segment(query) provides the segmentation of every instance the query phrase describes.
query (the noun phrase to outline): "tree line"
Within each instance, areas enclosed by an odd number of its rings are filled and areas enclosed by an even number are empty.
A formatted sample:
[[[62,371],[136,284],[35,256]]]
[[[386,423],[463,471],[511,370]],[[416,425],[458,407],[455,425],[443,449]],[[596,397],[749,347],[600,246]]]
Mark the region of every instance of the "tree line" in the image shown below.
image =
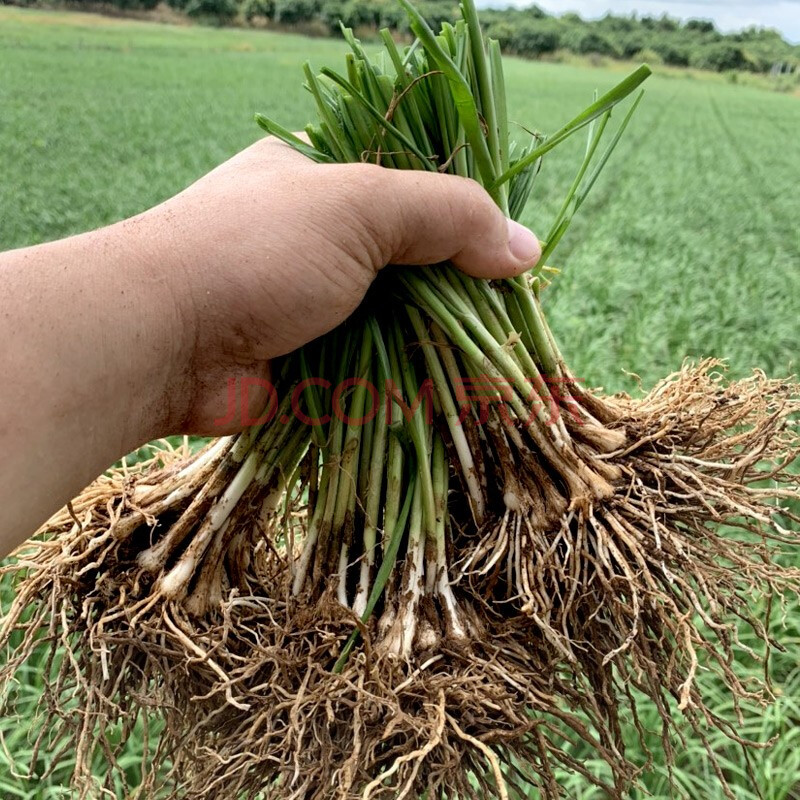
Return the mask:
[[[482,11],[482,19],[488,35],[498,40],[505,52],[529,58],[547,57],[560,51],[622,59],[633,59],[716,71],[791,72],[800,68],[800,48],[785,41],[778,31],[753,27],[737,33],[722,34],[711,21],[695,19],[684,22],[666,16],[620,16],[609,14],[598,20],[585,20],[573,13],[554,16],[533,5],[527,8],[489,9]],[[362,34],[387,28],[401,35],[408,31],[405,14],[395,0],[165,0],[169,5],[191,17],[220,24],[240,23],[256,25],[313,27],[315,31],[339,35],[339,21]],[[459,16],[457,3],[450,0],[427,0],[417,5],[436,30],[444,22],[454,22]],[[110,4],[123,9],[152,9],[162,0],[108,0]],[[73,1],[75,5],[83,5],[85,0]]]

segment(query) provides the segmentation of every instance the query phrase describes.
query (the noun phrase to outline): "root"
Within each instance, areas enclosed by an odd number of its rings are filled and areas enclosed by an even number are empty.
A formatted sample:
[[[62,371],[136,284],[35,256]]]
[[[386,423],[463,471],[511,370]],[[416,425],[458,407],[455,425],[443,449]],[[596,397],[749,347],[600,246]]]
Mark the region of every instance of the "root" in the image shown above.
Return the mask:
[[[671,759],[671,738],[687,728],[704,741],[710,726],[743,744],[732,721],[720,718],[704,703],[702,674],[714,674],[726,684],[741,716],[771,700],[770,686],[743,680],[736,659],[764,659],[774,643],[756,609],[777,603],[800,586],[800,570],[782,565],[781,554],[798,545],[798,388],[757,374],[742,382],[724,383],[717,362],[708,362],[672,375],[641,400],[615,397],[607,409],[594,397],[592,413],[625,435],[603,437],[619,448],[580,446],[592,470],[615,490],[578,503],[529,451],[515,429],[489,431],[497,446],[485,474],[500,476],[481,528],[474,527],[474,507],[455,503],[446,522],[437,516],[436,538],[423,535],[421,504],[415,500],[410,519],[415,531],[371,617],[364,596],[381,559],[356,564],[352,589],[338,579],[339,549],[320,592],[299,577],[312,566],[300,557],[307,528],[301,492],[278,482],[248,484],[223,516],[219,510],[232,485],[215,482],[223,468],[239,476],[243,467],[227,464],[236,445],[219,442],[200,454],[166,453],[155,463],[100,478],[19,551],[2,573],[16,580],[16,594],[0,625],[0,644],[9,654],[0,671],[4,685],[31,660],[47,663],[37,748],[72,748],[77,755],[73,785],[78,797],[100,797],[118,774],[121,730],[164,728],[147,739],[143,784],[151,794],[192,799],[420,796],[511,797],[532,785],[548,800],[562,796],[555,770],[577,772],[611,798],[623,798],[647,764],[630,764],[623,745],[623,720],[633,720],[646,753],[637,711],[642,695],[658,710],[664,729],[665,758]],[[607,773],[593,774],[584,764],[583,747],[607,764]],[[361,640],[338,673],[333,667],[356,629]],[[93,778],[90,764],[102,755],[109,767],[106,779]],[[762,645],[755,649],[741,641],[742,628],[749,628]],[[359,619],[340,601],[349,594],[358,600]],[[4,711],[13,713],[14,691],[3,694]]]

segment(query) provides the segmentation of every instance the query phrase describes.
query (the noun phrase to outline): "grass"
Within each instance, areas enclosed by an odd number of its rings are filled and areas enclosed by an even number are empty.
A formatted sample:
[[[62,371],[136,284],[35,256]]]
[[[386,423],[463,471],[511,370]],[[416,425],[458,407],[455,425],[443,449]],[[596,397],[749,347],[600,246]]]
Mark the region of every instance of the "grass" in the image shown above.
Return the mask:
[[[742,70],[719,72],[691,67],[664,64],[657,52],[645,50],[641,53],[638,61],[635,55],[632,60],[617,59],[596,54],[580,55],[567,50],[558,50],[551,54],[542,54],[541,61],[590,68],[620,68],[624,65],[631,67],[646,59],[655,73],[664,78],[681,80],[696,79],[708,82],[730,83],[800,96],[800,73],[796,72],[788,74],[755,73]]]
[[[638,113],[607,170],[564,241],[555,264],[564,270],[547,293],[548,316],[569,361],[581,379],[609,390],[636,391],[635,371],[647,385],[679,366],[683,358],[715,355],[729,359],[732,374],[743,375],[756,365],[777,376],[794,371],[800,330],[800,153],[796,146],[800,107],[796,98],[755,88],[669,74],[653,78]],[[310,57],[317,66],[340,63],[343,43],[263,32],[168,26],[68,13],[0,8],[0,250],[69,235],[141,211],[174,193],[261,135],[251,118],[256,110],[300,128],[311,114],[311,101],[299,91],[302,60]],[[800,630],[800,605],[791,601],[787,630],[775,629],[788,650],[771,664],[782,691],[774,708],[741,726],[764,742],[778,734],[774,748],[750,755],[756,780],[768,800],[789,800],[800,779],[797,723],[800,716],[800,673],[796,667]],[[507,78],[511,118],[523,126],[552,131],[620,77],[618,69],[509,60]],[[575,141],[547,161],[524,221],[544,232],[570,179],[580,142]],[[13,776],[11,759],[0,750],[0,797],[49,798],[69,796],[60,787],[70,767],[67,755],[48,780],[29,782]],[[700,743],[681,748],[676,780],[689,795],[719,798]],[[725,741],[710,741],[723,756],[739,798],[750,798],[743,754]],[[0,728],[19,768],[27,748],[24,722],[5,719]],[[38,692],[38,676],[31,669],[17,688],[33,705]],[[646,783],[656,798],[668,796],[663,770],[656,769]],[[564,780],[581,800],[597,798],[592,789]],[[131,782],[136,782],[136,739],[131,740]],[[720,709],[730,701],[719,692]],[[657,764],[659,742],[652,738]]]

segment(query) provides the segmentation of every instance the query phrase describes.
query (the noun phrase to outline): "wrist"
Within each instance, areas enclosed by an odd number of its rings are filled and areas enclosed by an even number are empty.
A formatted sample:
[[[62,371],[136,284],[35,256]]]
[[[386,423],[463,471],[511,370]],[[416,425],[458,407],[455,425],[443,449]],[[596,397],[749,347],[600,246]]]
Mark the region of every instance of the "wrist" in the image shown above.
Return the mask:
[[[76,238],[77,255],[83,258],[93,292],[93,313],[105,323],[103,341],[98,343],[96,362],[94,368],[97,391],[105,400],[108,416],[117,420],[119,447],[125,453],[147,441],[179,431],[187,393],[183,378],[190,355],[188,344],[193,335],[185,310],[180,302],[182,277],[178,266],[170,256],[168,230],[149,212]]]

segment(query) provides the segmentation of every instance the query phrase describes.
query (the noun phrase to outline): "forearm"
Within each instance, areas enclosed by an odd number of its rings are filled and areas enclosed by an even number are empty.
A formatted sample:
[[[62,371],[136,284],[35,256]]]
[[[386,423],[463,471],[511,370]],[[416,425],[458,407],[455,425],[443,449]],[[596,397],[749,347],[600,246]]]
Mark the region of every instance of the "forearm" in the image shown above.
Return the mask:
[[[49,516],[122,455],[147,440],[166,433],[170,420],[170,369],[181,341],[172,333],[175,323],[163,260],[163,231],[157,230],[151,218],[146,215],[108,228],[57,242],[0,254],[0,499],[0,554],[5,554],[31,534]]]

